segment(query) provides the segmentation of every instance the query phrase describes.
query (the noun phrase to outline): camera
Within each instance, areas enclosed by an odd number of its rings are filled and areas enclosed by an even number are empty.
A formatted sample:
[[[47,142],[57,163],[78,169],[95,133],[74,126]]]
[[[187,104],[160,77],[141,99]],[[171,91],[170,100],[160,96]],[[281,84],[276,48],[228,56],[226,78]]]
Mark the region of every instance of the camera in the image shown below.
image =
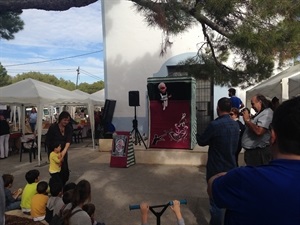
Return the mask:
[[[246,108],[241,109],[239,114],[241,115],[239,116],[243,116],[244,111],[248,111],[248,113],[250,113],[250,109],[245,107]]]

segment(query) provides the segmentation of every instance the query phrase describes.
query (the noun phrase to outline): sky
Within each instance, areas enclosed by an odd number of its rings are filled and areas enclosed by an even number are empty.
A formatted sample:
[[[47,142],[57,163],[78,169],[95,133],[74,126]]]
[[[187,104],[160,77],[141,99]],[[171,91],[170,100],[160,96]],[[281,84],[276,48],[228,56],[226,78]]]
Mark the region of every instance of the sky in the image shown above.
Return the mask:
[[[23,10],[21,17],[25,24],[23,30],[15,34],[15,39],[8,41],[0,38],[0,62],[6,69],[9,75],[13,76],[32,71],[55,75],[56,77],[71,81],[76,84],[78,66],[79,72],[78,84],[85,82],[90,84],[95,82],[104,80],[103,59],[103,42],[102,29],[101,0],[97,2],[88,6],[79,8],[72,8],[67,11],[58,12],[54,11],[48,11],[29,9],[31,10]]]

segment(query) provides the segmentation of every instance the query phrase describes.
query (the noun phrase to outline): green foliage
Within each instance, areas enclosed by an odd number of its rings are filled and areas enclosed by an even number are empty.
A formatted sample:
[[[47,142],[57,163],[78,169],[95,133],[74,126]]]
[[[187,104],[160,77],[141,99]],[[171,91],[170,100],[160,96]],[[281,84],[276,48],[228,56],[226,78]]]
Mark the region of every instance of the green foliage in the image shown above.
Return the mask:
[[[137,5],[137,10],[141,12],[145,15],[146,22],[151,26],[155,26],[156,25],[160,27],[160,28],[170,34],[174,34],[175,35],[179,33],[184,29],[191,26],[193,22],[193,19],[187,15],[187,14],[180,10],[180,8],[181,4],[176,0],[169,0],[167,4],[160,4],[159,7],[155,7],[154,9],[150,7],[147,6],[151,6],[151,2],[148,4],[141,5]]]
[[[219,25],[224,26],[228,25],[227,24],[225,20],[222,20],[231,14],[235,9],[235,5],[239,2],[238,0],[234,1],[230,0],[221,0],[223,1],[215,0],[209,0],[211,1],[206,1],[202,6],[206,13],[208,15],[215,20],[218,21]]]
[[[11,84],[11,78],[7,73],[6,69],[1,65],[1,62],[0,64],[0,87],[6,86],[10,84]]]
[[[60,87],[71,91],[76,89],[76,85],[71,81],[69,80],[65,80],[62,78],[60,78],[59,81],[58,86]]]
[[[195,64],[198,63],[202,64],[199,71],[190,71],[190,74],[196,77],[204,77],[208,76],[213,79],[218,84],[232,86],[239,85],[243,87],[249,86],[269,77],[272,73],[276,61],[281,66],[285,65],[285,61],[298,56],[300,51],[300,28],[299,23],[300,9],[300,5],[298,1],[285,0],[214,0],[207,1],[193,0],[165,0],[161,1],[143,0],[130,0],[135,3],[137,10],[144,15],[150,26],[156,26],[162,29],[165,35],[171,34],[176,35],[186,31],[196,22],[202,27],[205,43],[198,49],[198,56],[180,63],[190,65],[193,70],[196,68]],[[166,42],[164,48],[171,46]]]
[[[12,83],[15,83],[25,79],[31,78],[46,83],[63,88],[71,91],[76,89],[76,85],[72,81],[63,79],[63,78],[58,79],[56,76],[48,74],[43,74],[39,72],[29,72],[27,73],[19,74],[12,78]],[[88,93],[93,93],[100,90],[104,88],[104,83],[103,81],[99,81],[92,84],[84,83],[80,84],[78,89]]]
[[[20,16],[21,12],[0,12],[0,39],[2,38],[8,40],[14,39],[14,34],[18,32],[23,29],[24,23],[21,19]]]
[[[104,89],[104,83],[103,81],[100,81],[96,82],[92,83],[94,84],[83,83],[79,84],[78,89],[84,92],[91,94],[100,90]]]
[[[17,75],[12,78],[12,83],[15,83],[25,79],[31,78],[43,82],[57,86],[59,86],[59,79],[53,75],[47,74],[43,74],[39,72],[27,72],[29,73],[25,73],[19,74]]]

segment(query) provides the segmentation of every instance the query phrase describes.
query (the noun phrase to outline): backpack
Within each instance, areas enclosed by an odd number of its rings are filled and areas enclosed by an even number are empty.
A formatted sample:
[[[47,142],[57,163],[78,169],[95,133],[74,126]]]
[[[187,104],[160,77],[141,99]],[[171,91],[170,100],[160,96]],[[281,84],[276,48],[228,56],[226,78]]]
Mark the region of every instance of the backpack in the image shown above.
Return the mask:
[[[59,214],[60,215],[56,214],[54,215],[49,223],[49,225],[64,225],[64,216],[62,210],[61,210]],[[82,211],[82,209],[79,209],[71,213],[70,217],[71,217],[75,214],[80,211]]]
[[[45,218],[44,220],[48,223],[50,223],[51,219],[52,221],[54,209],[51,210],[47,207],[50,206],[50,208],[54,208],[53,207],[56,203],[58,198],[56,197],[52,205],[52,206],[47,203],[46,210]],[[65,207],[65,204],[60,210],[60,214],[61,212]],[[52,178],[51,177],[49,182],[50,183]]]
[[[55,210],[51,210],[47,207],[46,206],[46,210],[45,219],[44,220],[49,223],[50,223],[51,219],[52,221],[53,215],[53,211]]]

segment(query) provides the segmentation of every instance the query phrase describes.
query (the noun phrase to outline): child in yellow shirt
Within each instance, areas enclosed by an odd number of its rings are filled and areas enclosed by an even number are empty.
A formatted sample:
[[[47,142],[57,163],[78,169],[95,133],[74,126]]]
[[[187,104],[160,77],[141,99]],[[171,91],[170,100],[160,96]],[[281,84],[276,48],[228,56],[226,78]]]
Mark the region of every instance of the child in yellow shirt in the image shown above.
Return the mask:
[[[60,177],[60,174],[62,161],[63,157],[62,159],[61,147],[59,144],[50,154],[49,157],[49,172],[51,176],[51,182],[57,182],[62,183],[62,181]]]
[[[34,169],[33,170],[29,170],[25,175],[25,176],[27,183],[23,190],[23,191],[21,199],[21,203],[20,205],[23,212],[24,213],[29,215],[31,210],[31,203],[32,197],[36,194],[37,190],[37,182],[38,184],[40,172],[38,170]]]
[[[46,208],[47,202],[49,198],[47,194],[48,184],[47,182],[43,181],[42,181],[38,183],[37,188],[37,194],[36,194],[32,197],[31,204],[31,217],[32,217],[34,221],[40,221],[44,220],[46,213]]]

